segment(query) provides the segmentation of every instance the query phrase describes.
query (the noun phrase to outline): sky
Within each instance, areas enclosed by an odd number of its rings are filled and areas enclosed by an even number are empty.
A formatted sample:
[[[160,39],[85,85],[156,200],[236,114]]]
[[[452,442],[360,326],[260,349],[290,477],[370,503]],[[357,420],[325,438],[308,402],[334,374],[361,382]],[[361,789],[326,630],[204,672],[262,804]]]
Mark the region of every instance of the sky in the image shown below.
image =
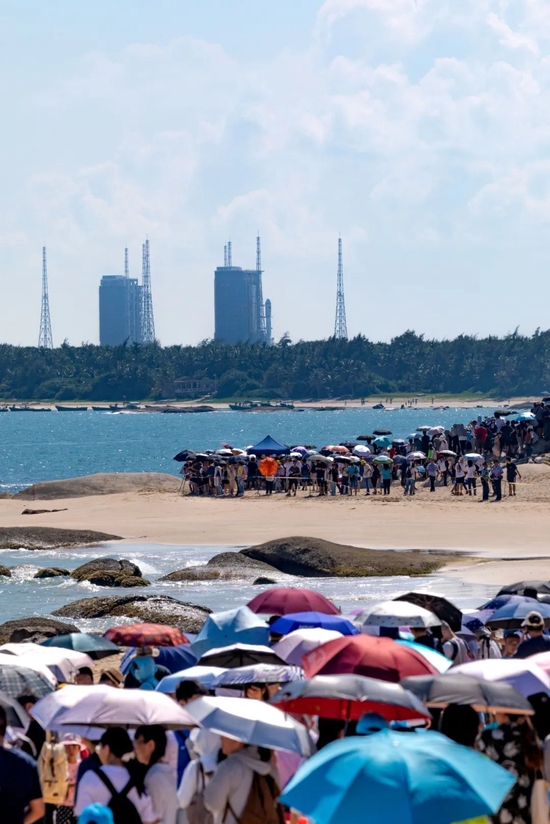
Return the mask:
[[[223,245],[231,239],[234,265],[254,267],[256,232],[262,234],[263,293],[272,300],[275,339],[288,332],[292,340],[328,338],[334,330],[338,235],[342,236],[348,334],[386,341],[410,328],[431,338],[531,332],[550,327],[550,3],[538,0],[131,0],[2,0],[0,7],[0,94],[2,99],[0,172],[0,342],[35,346],[39,331],[42,245],[47,245],[53,344],[98,342],[98,286],[102,274],[123,274],[124,248],[129,247],[131,276],[140,276],[142,242],[149,237],[156,334],[162,344],[194,344],[213,336],[213,271],[223,263]]]

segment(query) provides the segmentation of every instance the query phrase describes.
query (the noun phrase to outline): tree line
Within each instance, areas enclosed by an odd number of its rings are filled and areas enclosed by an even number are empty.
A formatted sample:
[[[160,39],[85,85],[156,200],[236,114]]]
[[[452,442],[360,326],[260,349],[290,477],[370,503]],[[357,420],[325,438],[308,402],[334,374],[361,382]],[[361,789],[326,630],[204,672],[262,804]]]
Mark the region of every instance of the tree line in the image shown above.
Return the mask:
[[[0,399],[119,401],[123,399],[156,399],[174,396],[174,380],[183,377],[216,379],[218,398],[282,398],[313,399],[408,393],[479,393],[503,396],[550,393],[550,330],[537,330],[531,337],[515,332],[499,338],[460,335],[452,340],[431,340],[410,330],[386,343],[374,343],[361,335],[349,340],[291,341],[287,335],[272,347],[265,344],[227,346],[207,340],[196,346],[125,345],[104,347],[88,344],[73,347],[66,342],[54,350],[0,344]]]

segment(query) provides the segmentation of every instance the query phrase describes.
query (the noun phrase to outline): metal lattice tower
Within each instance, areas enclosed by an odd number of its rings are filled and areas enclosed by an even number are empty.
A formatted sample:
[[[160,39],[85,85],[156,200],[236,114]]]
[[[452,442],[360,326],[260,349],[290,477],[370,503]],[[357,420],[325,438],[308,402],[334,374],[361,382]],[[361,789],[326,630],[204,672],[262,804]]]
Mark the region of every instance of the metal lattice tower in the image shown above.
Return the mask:
[[[147,344],[155,343],[155,332],[150,272],[149,240],[147,239],[142,247],[142,264],[141,309],[141,344]]]
[[[344,287],[342,253],[342,241],[340,237],[338,240],[338,261],[337,284],[337,292],[334,334],[334,338],[347,340],[348,336],[347,331],[346,312],[345,308]]]
[[[42,248],[42,294],[41,309],[40,326],[38,343],[38,347],[42,348],[53,349],[53,342],[49,304],[46,251],[46,247]]]
[[[129,264],[128,249],[126,246],[125,250],[124,265],[124,274],[125,278],[129,278]]]

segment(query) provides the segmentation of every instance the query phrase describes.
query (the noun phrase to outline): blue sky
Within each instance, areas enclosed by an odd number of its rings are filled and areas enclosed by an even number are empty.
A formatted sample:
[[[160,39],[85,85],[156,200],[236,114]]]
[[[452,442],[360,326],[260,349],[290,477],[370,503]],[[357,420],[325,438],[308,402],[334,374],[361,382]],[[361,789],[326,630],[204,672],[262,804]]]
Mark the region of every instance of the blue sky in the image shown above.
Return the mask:
[[[122,273],[124,246],[130,247],[131,275],[139,275],[142,239],[150,237],[156,333],[163,344],[197,342],[213,334],[213,270],[223,259],[223,244],[231,237],[235,265],[253,266],[256,230],[263,236],[264,296],[272,298],[274,334],[307,339],[330,336],[334,323],[337,237],[343,238],[348,332],[386,341],[410,327],[430,337],[532,331],[550,326],[550,4],[534,0],[197,0],[93,0],[4,0],[0,5],[0,91],[2,99],[0,214],[0,268],[4,295],[0,303],[0,340],[33,346],[39,334],[41,246],[47,245],[54,343],[98,341],[97,290],[101,274]]]

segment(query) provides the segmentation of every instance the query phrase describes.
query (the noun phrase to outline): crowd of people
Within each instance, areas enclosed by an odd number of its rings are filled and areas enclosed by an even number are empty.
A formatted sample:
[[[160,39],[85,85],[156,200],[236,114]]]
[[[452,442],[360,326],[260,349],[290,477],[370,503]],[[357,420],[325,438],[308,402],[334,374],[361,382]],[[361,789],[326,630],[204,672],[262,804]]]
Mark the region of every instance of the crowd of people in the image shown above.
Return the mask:
[[[367,495],[390,495],[392,487],[411,497],[424,486],[432,492],[439,486],[450,487],[453,495],[476,495],[479,487],[482,501],[501,500],[504,494],[515,497],[521,474],[517,464],[532,461],[535,444],[541,439],[550,442],[550,403],[539,403],[530,412],[513,420],[508,410],[499,410],[490,418],[473,420],[466,424],[457,423],[447,429],[443,426],[421,427],[405,439],[393,438],[389,430],[378,430],[359,439],[325,446],[318,450],[297,445],[262,452],[251,446],[244,450],[225,444],[220,450],[201,453],[183,452],[182,493],[220,497],[242,497],[248,492],[270,496],[274,493],[294,497],[300,492],[310,495],[328,496],[345,495],[357,496],[361,490]]]
[[[241,824],[308,823],[308,810],[287,803],[307,764],[320,751],[344,739],[377,734],[391,728],[403,734],[423,735],[422,729],[436,729],[453,742],[484,754],[513,775],[513,787],[492,811],[496,824],[542,824],[532,813],[532,795],[537,780],[550,781],[550,639],[550,607],[540,599],[550,585],[531,586],[522,581],[513,594],[500,594],[473,613],[463,612],[441,597],[415,593],[342,616],[333,603],[311,590],[269,589],[244,607],[210,616],[198,636],[191,636],[174,652],[198,657],[179,672],[156,662],[156,648],[143,646],[127,651],[118,666],[104,668],[80,667],[74,678],[75,687],[57,684],[61,696],[58,711],[50,714],[51,732],[42,707],[56,692],[39,699],[30,692],[11,697],[0,692],[0,821],[4,824]],[[121,701],[117,719],[100,732],[68,722],[64,733],[62,713],[96,697],[116,707],[117,695],[132,693],[134,706],[154,691],[162,693],[174,722],[145,724],[126,718],[130,701]],[[508,686],[502,702],[493,694],[483,709],[478,698],[463,697],[464,682],[454,682],[453,672],[470,675],[474,686],[501,680]],[[431,711],[417,700],[412,675],[449,685],[454,698],[439,700]],[[374,685],[401,681],[412,694],[403,689],[402,705],[396,714],[396,695],[369,698]],[[303,688],[324,682],[323,700],[313,699],[301,709],[285,702],[299,699]],[[7,724],[15,703],[33,719],[21,730]],[[238,722],[227,728],[223,715],[228,690],[222,684],[232,684],[230,704]],[[354,679],[345,716],[340,691],[348,689],[347,675],[365,676]],[[276,743],[272,743],[268,710],[281,718]],[[342,677],[333,695],[321,676],[328,673]],[[514,628],[501,632],[501,612],[508,607]],[[208,662],[225,655],[226,668],[209,666]],[[213,721],[204,711],[205,702],[220,713]],[[175,722],[182,708],[187,714],[190,724]],[[454,821],[453,801],[449,800],[447,824]],[[287,611],[300,606],[317,607],[298,613]],[[244,666],[228,661],[238,653]],[[388,666],[389,645],[396,662]],[[223,635],[226,646],[212,648]],[[63,690],[75,691],[63,703]],[[338,659],[338,654],[349,649],[354,653]],[[317,787],[320,799],[326,789],[322,783]],[[405,794],[414,792],[404,784],[399,790]],[[248,720],[259,721],[254,733]],[[281,606],[271,615],[276,598]],[[260,729],[265,703],[265,727]]]

